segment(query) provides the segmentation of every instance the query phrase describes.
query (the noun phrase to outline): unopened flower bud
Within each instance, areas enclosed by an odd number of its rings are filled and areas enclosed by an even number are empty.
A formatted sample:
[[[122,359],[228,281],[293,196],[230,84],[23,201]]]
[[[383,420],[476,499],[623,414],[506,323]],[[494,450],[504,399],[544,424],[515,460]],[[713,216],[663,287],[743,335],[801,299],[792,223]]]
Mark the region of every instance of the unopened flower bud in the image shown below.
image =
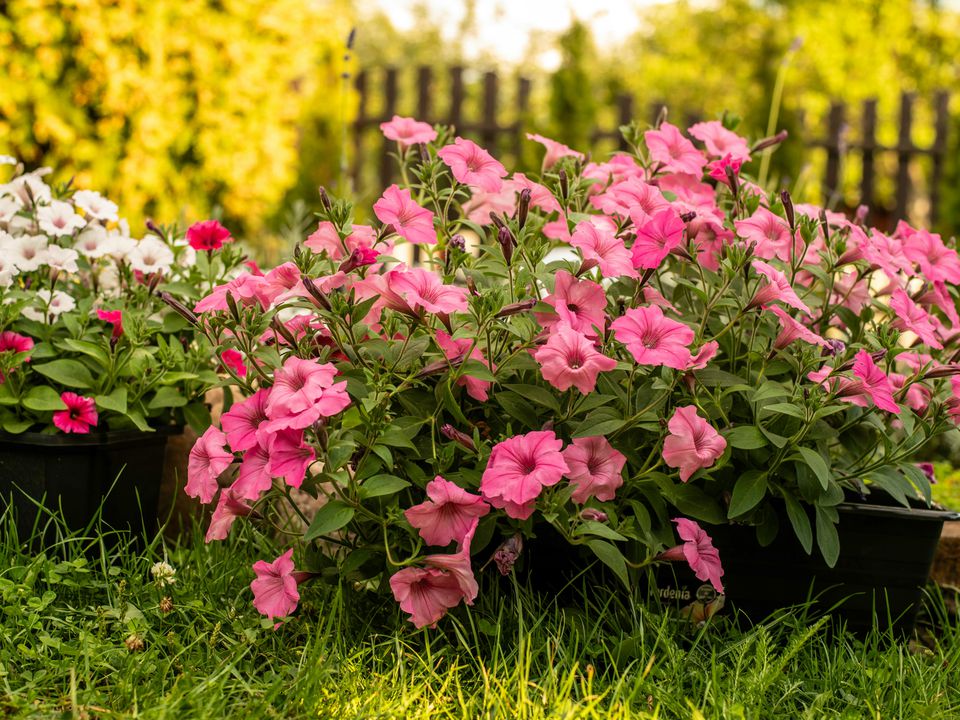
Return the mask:
[[[127,637],[124,642],[130,653],[144,651],[145,645],[143,638],[138,634],[134,633]]]
[[[476,446],[471,437],[449,424],[443,424],[440,429],[441,434],[448,439],[456,442],[471,452],[476,452]]]
[[[737,172],[732,165],[724,165],[724,173],[727,179],[728,184],[735,198],[738,198],[740,190],[739,179]]]
[[[160,299],[190,323],[195,326],[199,324],[199,319],[193,312],[177,300],[171,296],[169,292],[164,291],[160,293]]]
[[[523,542],[522,537],[518,532],[505,541],[498,547],[493,556],[493,559],[497,566],[500,573],[505,576],[510,574],[523,549]]]
[[[466,251],[466,239],[463,235],[459,234],[455,234],[450,238],[449,243],[449,247],[461,251]]]
[[[517,208],[517,215],[516,215],[519,228],[524,228],[527,218],[530,203],[532,196],[532,191],[528,188],[524,188],[519,194]]]
[[[795,230],[795,210],[790,193],[786,190],[782,190],[780,196],[785,212],[788,223],[792,231]]]
[[[365,248],[359,247],[354,249],[350,255],[338,266],[338,271],[346,273],[358,268],[370,265],[374,263],[379,255],[377,251],[371,248]]]
[[[778,145],[785,141],[788,136],[788,132],[786,130],[782,130],[776,134],[776,135],[761,139],[751,148],[751,152],[758,152]]]
[[[318,192],[321,204],[321,205],[326,211],[330,211],[332,208],[332,203],[324,187],[319,185]]]
[[[560,169],[558,173],[559,183],[559,187],[561,198],[565,201],[567,200],[569,192],[569,188],[568,179],[565,170]]]
[[[331,308],[330,303],[324,294],[316,285],[312,279],[306,276],[301,276],[302,283],[309,294],[319,307],[330,312]]]
[[[474,280],[471,276],[467,276],[466,283],[468,290],[473,296],[477,297],[481,296],[477,288]]]
[[[606,513],[596,508],[584,508],[580,513],[580,518],[585,521],[590,521],[603,523],[607,521],[608,517]]]
[[[823,350],[823,355],[832,356],[836,356],[844,353],[846,349],[846,346],[844,342],[838,339],[827,339],[827,344]]]
[[[147,230],[152,233],[165,240],[165,237],[162,231],[153,221],[153,220],[148,218],[145,223]]]
[[[697,217],[697,213],[693,211],[689,211],[681,214],[680,218],[684,223],[688,223]]]
[[[865,226],[869,212],[869,206],[862,204],[857,207],[855,214],[854,223],[859,226]]]
[[[225,295],[225,301],[233,317],[237,323],[241,323],[241,318],[239,309],[236,300],[233,296],[232,292],[227,291]]]
[[[507,265],[511,264],[513,254],[514,240],[513,236],[509,229],[505,225],[499,229],[497,238],[502,250],[505,261]]]
[[[489,214],[490,219],[498,230],[502,229],[506,226],[503,220],[495,211],[490,211]]]
[[[427,164],[431,161],[431,157],[427,145],[423,143],[420,143],[417,145],[420,159],[422,164]]]

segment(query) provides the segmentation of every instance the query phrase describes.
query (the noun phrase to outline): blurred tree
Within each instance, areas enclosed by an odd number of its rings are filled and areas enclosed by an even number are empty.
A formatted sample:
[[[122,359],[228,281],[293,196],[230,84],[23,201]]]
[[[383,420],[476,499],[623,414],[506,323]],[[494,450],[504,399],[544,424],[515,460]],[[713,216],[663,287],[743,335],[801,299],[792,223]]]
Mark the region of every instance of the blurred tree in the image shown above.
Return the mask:
[[[596,103],[592,89],[597,87],[598,76],[596,72],[598,63],[592,37],[588,27],[579,22],[575,22],[557,39],[561,55],[560,68],[550,78],[551,91],[549,105],[554,137],[572,147],[585,148],[590,146],[592,130],[596,127]]]

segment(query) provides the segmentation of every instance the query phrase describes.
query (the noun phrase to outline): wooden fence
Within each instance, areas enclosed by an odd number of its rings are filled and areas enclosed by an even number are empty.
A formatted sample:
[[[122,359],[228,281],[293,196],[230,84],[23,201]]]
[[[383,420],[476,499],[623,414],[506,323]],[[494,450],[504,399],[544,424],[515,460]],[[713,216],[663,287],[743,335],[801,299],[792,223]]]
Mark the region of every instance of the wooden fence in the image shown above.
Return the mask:
[[[506,87],[495,71],[477,75],[458,65],[447,70],[444,77],[437,77],[430,67],[415,68],[412,76],[406,76],[393,67],[360,71],[355,78],[359,106],[353,128],[353,188],[371,192],[374,176],[380,189],[395,180],[395,144],[379,135],[379,124],[390,119],[394,114],[409,115],[428,122],[454,125],[459,134],[474,139],[505,160],[518,160],[525,134],[531,129],[530,106],[532,81],[519,76]],[[919,199],[925,200],[924,218],[915,218],[935,225],[939,218],[941,192],[948,149],[949,115],[949,94],[943,90],[932,97],[933,143],[919,147],[913,140],[918,97],[908,92],[902,93],[898,121],[898,141],[892,145],[877,141],[877,100],[866,100],[855,114],[845,102],[833,102],[822,127],[812,128],[803,123],[800,141],[806,146],[825,153],[822,181],[823,201],[828,207],[850,210],[860,203],[872,207],[871,221],[889,229],[900,219],[910,217],[911,204]],[[665,103],[651,103],[647,112],[638,114],[634,96],[621,93],[608,113],[610,126],[594,128],[591,139],[616,150],[626,147],[617,128],[643,115],[652,122]],[[895,158],[893,202],[877,206],[878,162],[882,157],[888,167],[890,158]],[[859,197],[851,201],[849,187],[843,192],[843,167],[852,160],[859,164]],[[930,159],[923,198],[917,198],[915,159]],[[858,131],[852,130],[851,116],[860,121]],[[682,118],[688,124],[699,119],[695,114]],[[409,90],[401,94],[401,85]]]

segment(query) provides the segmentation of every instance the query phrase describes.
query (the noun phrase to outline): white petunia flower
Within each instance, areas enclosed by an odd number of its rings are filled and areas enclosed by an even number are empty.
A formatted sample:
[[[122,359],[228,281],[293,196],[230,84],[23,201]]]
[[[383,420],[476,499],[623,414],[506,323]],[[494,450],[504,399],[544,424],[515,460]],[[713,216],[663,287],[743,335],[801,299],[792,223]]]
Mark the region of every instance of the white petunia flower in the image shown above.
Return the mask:
[[[49,245],[44,252],[44,263],[51,268],[59,271],[73,273],[78,271],[77,260],[79,256],[78,252],[74,249],[64,248],[57,245]]]
[[[111,249],[111,244],[110,237],[106,229],[102,225],[91,224],[86,227],[78,236],[74,243],[74,248],[86,257],[92,259],[98,259],[106,255]]]
[[[118,206],[111,201],[103,197],[99,192],[87,190],[81,190],[74,193],[72,198],[74,205],[82,210],[87,217],[103,221],[118,221]]]
[[[165,561],[161,561],[156,563],[151,567],[150,572],[155,582],[159,587],[163,587],[175,584],[176,580],[175,576],[176,572],[175,568]]]
[[[97,275],[97,280],[100,293],[105,296],[110,297],[115,297],[119,296],[120,286],[120,277],[119,272],[115,265],[110,264],[103,267]]]
[[[50,171],[47,167],[41,169],[15,177],[8,183],[0,186],[0,195],[9,194],[16,196],[24,205],[30,205],[34,202],[50,202],[52,196],[50,187],[40,177],[45,174],[44,170]]]
[[[16,240],[8,234],[0,230],[0,288],[7,288],[11,286],[13,282],[13,277],[17,275],[19,271],[12,259],[13,250]]]
[[[48,289],[41,289],[36,292],[37,305],[33,307],[26,307],[21,311],[26,318],[36,321],[46,322],[48,315],[53,322],[60,314],[73,310],[76,304],[73,298],[65,292],[57,290],[52,295]]]
[[[18,197],[14,195],[4,195],[0,197],[0,223],[9,223],[16,215],[22,207],[22,203]]]
[[[86,225],[86,220],[80,215],[75,212],[71,204],[63,201],[55,200],[51,204],[37,208],[37,219],[41,230],[53,236],[69,235]]]
[[[167,273],[174,260],[174,253],[162,240],[149,236],[140,241],[129,254],[127,259],[133,269],[149,275],[158,272]]]
[[[23,235],[15,238],[10,247],[9,258],[22,272],[36,271],[44,262],[44,253],[48,244],[47,237],[39,235]]]
[[[106,253],[117,262],[126,261],[137,247],[137,242],[133,239],[125,235],[115,232],[109,232],[106,247]]]

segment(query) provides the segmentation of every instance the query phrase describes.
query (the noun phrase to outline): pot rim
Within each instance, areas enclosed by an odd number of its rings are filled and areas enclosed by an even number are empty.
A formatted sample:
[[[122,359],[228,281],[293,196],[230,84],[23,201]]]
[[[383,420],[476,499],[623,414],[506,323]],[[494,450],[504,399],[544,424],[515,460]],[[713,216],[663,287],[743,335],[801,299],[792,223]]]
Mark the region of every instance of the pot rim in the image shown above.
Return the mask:
[[[18,434],[13,434],[0,431],[0,445],[9,446],[66,447],[111,445],[150,438],[166,438],[183,433],[184,425],[164,425],[151,431],[131,430],[127,429],[119,430],[111,430],[85,434],[47,434],[39,432],[26,432]]]
[[[945,522],[960,521],[960,512],[948,510],[939,510],[932,508],[908,508],[901,506],[892,506],[863,503],[854,503],[847,502],[836,505],[836,509],[854,514],[882,517],[897,517],[907,519],[914,519],[933,520]]]

